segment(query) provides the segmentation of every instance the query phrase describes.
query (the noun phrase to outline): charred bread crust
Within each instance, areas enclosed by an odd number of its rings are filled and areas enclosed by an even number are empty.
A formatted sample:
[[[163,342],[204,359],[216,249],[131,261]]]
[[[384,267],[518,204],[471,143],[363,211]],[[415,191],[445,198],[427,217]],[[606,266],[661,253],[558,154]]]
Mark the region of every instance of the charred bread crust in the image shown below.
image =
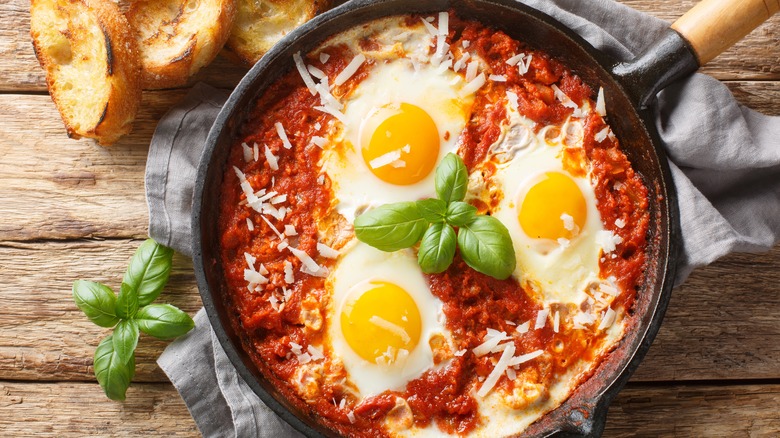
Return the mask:
[[[135,29],[142,60],[142,80],[144,89],[155,89],[175,87],[185,84],[189,78],[214,59],[228,38],[236,12],[236,0],[140,0],[133,3],[126,13],[130,25]]]
[[[237,0],[237,16],[230,35],[222,54],[233,62],[249,67],[253,65],[275,44],[285,35],[297,27],[329,8],[332,4],[331,0]]]
[[[138,50],[129,24],[115,3],[108,0],[31,0],[31,35],[36,56],[41,66],[46,72],[47,85],[51,96],[65,124],[69,137],[77,139],[83,137],[94,138],[102,145],[110,145],[116,142],[121,136],[130,132],[141,100],[141,68]]]

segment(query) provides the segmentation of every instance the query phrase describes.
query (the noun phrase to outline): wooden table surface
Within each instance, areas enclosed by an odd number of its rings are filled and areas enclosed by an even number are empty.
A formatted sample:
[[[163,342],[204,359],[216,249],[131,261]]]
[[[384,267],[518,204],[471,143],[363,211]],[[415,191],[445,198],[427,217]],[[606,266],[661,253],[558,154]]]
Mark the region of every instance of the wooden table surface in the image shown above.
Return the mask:
[[[144,170],[148,145],[158,119],[187,92],[187,88],[145,92],[134,132],[112,148],[105,149],[88,140],[69,140],[45,86],[44,77],[34,57],[29,36],[29,0],[0,0],[0,436],[99,436],[135,435],[152,436],[193,436],[199,433],[181,398],[154,362],[166,344],[143,335],[137,353],[137,372],[124,404],[107,400],[93,377],[92,360],[94,349],[107,331],[90,323],[72,302],[71,285],[75,279],[89,279],[117,286],[130,256],[147,233],[148,214],[144,198]],[[642,365],[610,409],[605,436],[780,436],[780,246],[761,255],[734,254],[694,273],[685,285],[675,290],[662,328]],[[743,104],[767,114],[780,115],[780,13],[702,70],[724,82]],[[192,314],[201,307],[190,260],[177,255],[169,286],[162,298]],[[625,0],[626,4],[670,21],[692,6],[694,0]],[[220,58],[195,78],[218,87],[232,88],[245,71]]]

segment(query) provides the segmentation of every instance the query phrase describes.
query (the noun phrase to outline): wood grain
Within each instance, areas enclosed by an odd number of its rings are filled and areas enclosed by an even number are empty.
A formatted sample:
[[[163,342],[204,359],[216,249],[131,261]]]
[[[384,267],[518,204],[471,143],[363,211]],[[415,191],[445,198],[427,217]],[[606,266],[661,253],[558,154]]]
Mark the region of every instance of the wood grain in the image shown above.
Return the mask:
[[[4,200],[0,205],[0,240],[12,240],[146,237],[148,216],[144,195],[144,166],[151,137],[158,120],[185,94],[184,90],[145,92],[140,113],[133,132],[111,148],[102,148],[90,140],[72,140],[67,138],[60,118],[51,100],[45,95],[0,95],[0,199]],[[780,82],[760,81],[728,82],[738,100],[748,106],[768,114],[780,114]],[[30,120],[35,120],[35,129],[30,129]]]
[[[5,60],[0,65],[0,91],[46,91],[44,73],[40,68],[33,52],[29,34],[29,0],[6,0],[0,3],[0,59]],[[704,68],[703,71],[721,80],[780,80],[780,32],[776,32],[780,25],[780,16],[775,16]],[[227,88],[235,86],[246,71],[244,67],[239,67],[219,56],[216,61],[204,69],[189,82],[203,81],[216,87]],[[622,3],[670,21],[681,15],[696,2],[691,1],[669,0],[623,0]]]
[[[675,291],[661,331],[635,376],[633,381],[657,381],[768,378],[780,378],[780,344],[769,340],[780,338],[780,246],[768,254],[757,255],[735,254],[694,273],[687,284]],[[71,283],[78,278],[99,281],[115,288],[120,281],[128,260],[140,241],[125,240],[84,241],[14,242],[0,244],[0,301],[5,306],[0,315],[0,379],[21,380],[92,380],[91,360],[94,349],[108,330],[92,325],[74,305],[71,296]],[[170,283],[160,301],[169,302],[192,314],[201,306],[190,261],[177,255]],[[164,381],[165,377],[154,363],[167,343],[144,337],[139,344],[136,381]],[[40,282],[47,271],[55,274],[48,282]]]
[[[76,141],[67,138],[63,124],[53,104],[47,95],[0,95],[0,200],[0,240],[58,239],[92,237],[146,237],[148,216],[144,194],[144,170],[149,143],[158,120],[185,94],[184,90],[145,92],[140,112],[132,133],[110,148],[103,148],[90,139]]]
[[[98,385],[89,383],[25,383],[7,382],[0,384],[0,406],[4,414],[0,418],[0,428],[6,436],[23,437],[54,436],[58,437],[95,436],[193,437],[198,435],[196,425],[172,385],[134,383],[128,391],[127,401],[118,404],[105,399]],[[780,385],[738,385],[725,387],[705,386],[638,387],[630,385],[617,396],[608,414],[605,438],[641,436],[648,437],[734,437],[738,436],[771,437],[780,433],[780,416],[777,411],[780,400]]]
[[[83,279],[102,282],[117,291],[129,259],[141,241],[125,240],[100,241],[96,240],[80,241],[0,244],[0,302],[5,306],[0,316],[0,379],[29,380],[93,380],[92,357],[97,344],[111,331],[92,324],[74,304],[71,289],[74,280]],[[168,302],[193,315],[201,306],[190,260],[177,254],[168,285],[157,302]],[[168,343],[142,334],[137,351],[136,381],[166,381],[165,376],[154,362]],[[41,278],[50,278],[46,283]]]
[[[740,40],[780,10],[780,0],[703,0],[697,4],[673,23],[671,27],[681,34],[690,44],[695,51],[700,64],[705,64]]]
[[[106,437],[113,436],[156,437],[192,437],[199,436],[196,426],[186,407],[173,386],[169,384],[148,384],[134,383],[127,392],[127,401],[120,403],[108,400],[97,383],[42,383],[38,384],[7,382],[0,382],[0,429],[7,437]]]

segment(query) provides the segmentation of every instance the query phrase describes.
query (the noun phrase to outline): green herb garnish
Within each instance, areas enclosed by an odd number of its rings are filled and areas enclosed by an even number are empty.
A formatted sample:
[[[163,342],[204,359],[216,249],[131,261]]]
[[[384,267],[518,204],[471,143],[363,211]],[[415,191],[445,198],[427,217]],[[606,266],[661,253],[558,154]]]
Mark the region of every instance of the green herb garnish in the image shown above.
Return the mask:
[[[380,250],[391,252],[410,247],[419,242],[418,263],[424,273],[441,273],[452,263],[457,246],[464,261],[475,270],[498,279],[507,279],[515,269],[516,257],[509,232],[501,222],[492,216],[478,215],[475,207],[463,201],[467,192],[468,174],[465,164],[458,155],[449,152],[436,169],[435,186],[438,199],[433,198],[412,202],[403,202],[383,205],[356,218],[354,224],[356,238]],[[457,234],[454,227],[458,227]]]
[[[189,332],[194,326],[193,320],[184,312],[169,304],[151,304],[161,293],[169,278],[172,262],[173,251],[149,238],[138,249],[131,259],[121,285],[118,297],[111,288],[100,283],[82,280],[75,281],[73,285],[73,296],[76,304],[92,322],[102,327],[113,328],[113,333],[102,340],[95,351],[93,367],[97,380],[107,396],[113,400],[123,400],[135,372],[135,351],[141,332],[162,339],[171,339]]]

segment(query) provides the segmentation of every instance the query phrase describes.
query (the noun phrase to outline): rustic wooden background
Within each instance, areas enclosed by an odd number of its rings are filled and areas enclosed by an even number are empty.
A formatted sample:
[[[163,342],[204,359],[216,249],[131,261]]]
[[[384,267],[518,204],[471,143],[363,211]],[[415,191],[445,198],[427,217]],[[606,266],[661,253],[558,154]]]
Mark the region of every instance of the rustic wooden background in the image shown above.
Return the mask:
[[[144,198],[143,176],[148,145],[157,120],[187,92],[186,88],[144,93],[142,108],[133,133],[108,150],[88,141],[69,140],[48,94],[29,39],[29,0],[0,0],[0,436],[101,436],[134,435],[151,436],[197,436],[196,426],[174,388],[154,362],[166,344],[145,336],[140,341],[136,378],[123,404],[106,400],[92,373],[92,353],[106,331],[89,323],[71,299],[71,283],[77,279],[90,279],[116,286],[135,247],[146,237],[148,216]],[[780,246],[765,255],[733,255],[694,273],[686,284],[675,291],[661,331],[641,367],[611,407],[605,436],[780,436]],[[767,114],[780,115],[780,13],[702,70],[724,82],[743,104]],[[193,314],[201,307],[189,259],[177,256],[169,287],[162,298]],[[696,3],[692,0],[623,0],[628,5],[671,21]],[[224,89],[234,86],[245,71],[220,58],[195,78]]]

